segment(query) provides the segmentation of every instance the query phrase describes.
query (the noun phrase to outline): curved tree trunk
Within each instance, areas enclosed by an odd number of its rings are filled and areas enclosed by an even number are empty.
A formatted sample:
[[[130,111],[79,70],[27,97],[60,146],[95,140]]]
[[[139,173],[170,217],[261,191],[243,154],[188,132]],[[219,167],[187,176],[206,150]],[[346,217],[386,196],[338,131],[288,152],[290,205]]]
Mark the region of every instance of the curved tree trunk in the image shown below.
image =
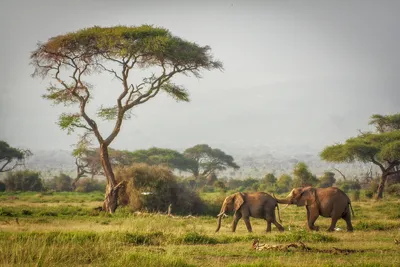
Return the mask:
[[[378,189],[377,195],[377,199],[381,199],[383,198],[383,194],[384,188],[388,175],[384,173],[383,173],[381,177],[380,183]]]
[[[103,210],[110,213],[114,213],[118,205],[118,193],[120,185],[117,185],[110,161],[108,152],[108,148],[106,145],[102,144],[100,146],[100,158],[104,171],[107,181],[105,196],[105,199],[103,205]]]

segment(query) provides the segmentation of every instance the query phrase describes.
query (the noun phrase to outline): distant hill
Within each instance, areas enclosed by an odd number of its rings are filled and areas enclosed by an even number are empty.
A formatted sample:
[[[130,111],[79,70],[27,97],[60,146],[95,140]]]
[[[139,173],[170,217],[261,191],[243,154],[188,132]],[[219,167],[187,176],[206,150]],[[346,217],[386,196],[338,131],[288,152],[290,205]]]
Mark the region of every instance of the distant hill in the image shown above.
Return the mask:
[[[331,164],[320,160],[318,154],[318,150],[305,147],[300,147],[296,148],[292,147],[272,148],[266,146],[248,147],[213,145],[213,147],[217,147],[229,154],[233,156],[235,160],[241,168],[236,171],[228,170],[219,174],[220,177],[237,178],[243,178],[250,177],[259,178],[270,172],[279,175],[283,173],[291,173],[295,164],[301,161],[305,162],[313,173],[320,176],[324,171],[328,170],[333,171],[332,167],[338,168],[349,178],[366,173],[369,169],[370,165],[360,163],[352,164]],[[75,174],[75,161],[71,154],[71,151],[65,150],[39,150],[33,151],[34,155],[27,161],[26,167],[33,170],[40,171],[45,177],[49,177],[60,172],[67,173],[73,175]],[[341,177],[338,173],[337,177]]]

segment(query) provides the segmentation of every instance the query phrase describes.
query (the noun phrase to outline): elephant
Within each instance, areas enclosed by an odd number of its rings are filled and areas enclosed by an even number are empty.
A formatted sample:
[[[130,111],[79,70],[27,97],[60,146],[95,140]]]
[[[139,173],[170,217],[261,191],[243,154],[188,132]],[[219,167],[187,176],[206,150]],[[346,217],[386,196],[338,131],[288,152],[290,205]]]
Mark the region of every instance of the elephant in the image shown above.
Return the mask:
[[[238,192],[225,198],[221,208],[220,212],[217,216],[218,220],[218,225],[216,231],[217,233],[221,226],[221,220],[223,216],[226,216],[226,212],[233,210],[235,211],[234,216],[232,227],[232,232],[235,232],[238,222],[242,217],[245,222],[248,232],[252,232],[252,227],[250,223],[249,217],[257,218],[261,218],[267,221],[267,225],[266,232],[271,232],[271,226],[272,222],[281,232],[285,231],[281,224],[276,221],[275,212],[275,208],[278,207],[278,212],[279,220],[281,221],[279,213],[279,208],[277,202],[275,198],[268,194],[263,192],[247,193]]]
[[[320,227],[313,225],[319,216],[331,218],[331,224],[327,231],[334,231],[337,221],[341,218],[345,220],[347,225],[347,231],[352,233],[353,229],[351,219],[350,208],[353,216],[354,216],[354,212],[352,208],[350,199],[343,191],[335,187],[321,188],[305,187],[303,188],[294,188],[286,199],[277,199],[277,202],[281,204],[295,204],[298,206],[305,206],[307,213],[307,221],[309,229],[318,231]]]

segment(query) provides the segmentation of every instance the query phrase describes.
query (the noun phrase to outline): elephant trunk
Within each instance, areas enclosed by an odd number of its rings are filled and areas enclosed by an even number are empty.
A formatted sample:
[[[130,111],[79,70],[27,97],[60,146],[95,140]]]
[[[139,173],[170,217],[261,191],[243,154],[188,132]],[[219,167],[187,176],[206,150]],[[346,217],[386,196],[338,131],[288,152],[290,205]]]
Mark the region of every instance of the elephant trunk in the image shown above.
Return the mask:
[[[218,220],[218,223],[217,228],[215,232],[218,232],[221,226],[221,222],[223,217],[228,215],[225,214],[226,210],[226,202],[225,200],[221,208],[220,212],[217,216]]]
[[[292,201],[292,199],[291,198],[281,199],[276,198],[276,201],[280,204],[286,204],[290,205],[288,204],[293,204]]]

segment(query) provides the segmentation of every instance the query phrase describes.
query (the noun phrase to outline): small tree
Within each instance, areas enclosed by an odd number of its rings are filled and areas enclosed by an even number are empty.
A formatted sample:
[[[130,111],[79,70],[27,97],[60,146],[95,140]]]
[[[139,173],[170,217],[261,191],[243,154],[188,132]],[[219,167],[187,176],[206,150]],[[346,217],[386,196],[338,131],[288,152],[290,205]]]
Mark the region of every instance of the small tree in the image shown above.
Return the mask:
[[[138,27],[128,27],[124,26],[110,27],[93,27],[54,37],[44,43],[40,43],[35,51],[31,55],[31,62],[35,69],[33,76],[52,79],[55,83],[50,85],[44,98],[52,101],[56,104],[71,105],[79,105],[76,113],[62,113],[59,120],[59,126],[70,133],[77,129],[82,129],[94,135],[98,142],[101,161],[107,181],[103,210],[113,213],[117,207],[118,191],[124,182],[117,183],[114,174],[109,155],[109,147],[119,133],[124,119],[130,118],[132,108],[145,103],[153,98],[161,92],[168,94],[178,101],[189,101],[189,95],[185,88],[172,82],[172,78],[179,74],[199,76],[202,70],[222,69],[222,63],[214,60],[210,53],[210,46],[201,46],[174,36],[167,29],[145,25]],[[88,114],[88,106],[93,96],[93,87],[88,80],[88,76],[97,73],[107,73],[120,82],[121,90],[114,103],[110,106],[101,106],[96,113],[98,119],[112,121],[114,126],[109,135],[105,135],[100,130],[94,116]],[[139,70],[148,69],[151,74],[144,76],[138,84],[132,80],[132,73],[134,69]],[[135,73],[146,73],[137,71]]]
[[[218,170],[224,170],[228,168],[238,169],[240,168],[234,161],[233,157],[225,153],[221,150],[216,148],[215,150],[208,145],[204,144],[200,144],[193,147],[189,148],[184,151],[184,156],[188,159],[192,160],[195,164],[190,165],[190,170],[195,177],[204,176],[202,177],[207,177],[209,174]]]
[[[375,125],[377,131],[373,133],[372,132],[362,133],[356,137],[347,139],[344,143],[326,147],[320,154],[321,158],[330,162],[349,162],[359,161],[367,163],[372,163],[378,166],[381,171],[381,177],[378,189],[377,198],[382,198],[386,181],[389,176],[400,173],[400,169],[396,169],[400,163],[400,114],[386,116],[378,115],[373,115],[371,118],[370,124]]]
[[[73,190],[72,185],[72,178],[67,175],[63,173],[61,173],[53,178],[53,184],[54,188],[53,189],[60,192],[72,191]]]
[[[290,191],[291,187],[292,189],[293,180],[291,176],[287,174],[283,174],[277,179],[276,188],[277,193],[282,193]]]
[[[335,173],[327,171],[325,171],[323,176],[319,178],[319,187],[325,188],[330,187],[336,182],[336,181],[335,177],[334,179]]]
[[[24,150],[16,148],[11,147],[8,143],[4,141],[0,141],[0,172],[5,172],[10,171],[14,169],[19,166],[23,166],[25,163],[25,159],[32,155],[31,151],[29,150]]]
[[[273,173],[269,173],[265,175],[264,178],[261,179],[261,183],[265,185],[266,188],[272,188],[276,185],[277,179]]]
[[[307,165],[304,162],[300,162],[296,164],[296,165],[293,172],[294,176],[294,178],[293,183],[295,187],[309,186],[313,186],[317,184],[318,181],[316,177],[310,172]]]

